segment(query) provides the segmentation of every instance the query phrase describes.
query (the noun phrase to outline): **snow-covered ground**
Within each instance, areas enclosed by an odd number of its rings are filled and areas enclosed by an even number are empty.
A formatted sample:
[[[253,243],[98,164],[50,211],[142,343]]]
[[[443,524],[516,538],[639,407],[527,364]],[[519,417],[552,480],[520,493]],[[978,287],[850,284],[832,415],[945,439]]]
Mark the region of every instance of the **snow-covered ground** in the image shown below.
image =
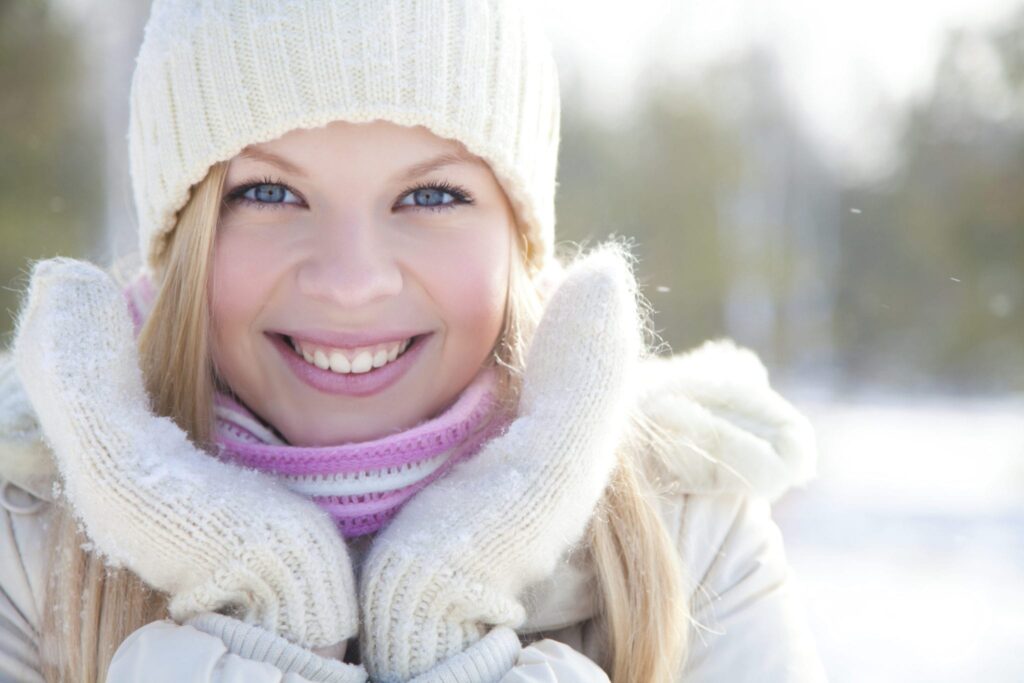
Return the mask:
[[[832,683],[857,682],[943,683],[1024,681],[1024,400],[1012,399],[997,402],[893,400],[869,402],[796,401],[816,425],[820,447],[819,478],[805,489],[792,491],[775,504],[774,515],[784,534],[788,557]]]

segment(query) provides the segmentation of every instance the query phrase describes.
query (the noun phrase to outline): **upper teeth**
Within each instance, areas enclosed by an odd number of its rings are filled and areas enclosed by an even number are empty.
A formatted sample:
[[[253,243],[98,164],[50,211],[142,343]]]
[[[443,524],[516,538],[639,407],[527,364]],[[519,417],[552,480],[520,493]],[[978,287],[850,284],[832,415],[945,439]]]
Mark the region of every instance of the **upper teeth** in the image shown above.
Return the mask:
[[[292,339],[293,349],[309,363],[321,369],[343,374],[354,373],[364,373],[393,361],[411,344],[411,338],[400,342],[392,342],[373,346],[348,349],[321,346]]]

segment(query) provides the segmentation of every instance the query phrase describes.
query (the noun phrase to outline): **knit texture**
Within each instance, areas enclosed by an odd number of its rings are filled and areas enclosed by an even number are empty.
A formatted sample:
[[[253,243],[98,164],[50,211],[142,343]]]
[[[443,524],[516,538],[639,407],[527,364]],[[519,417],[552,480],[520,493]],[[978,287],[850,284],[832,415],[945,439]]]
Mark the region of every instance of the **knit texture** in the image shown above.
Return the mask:
[[[482,638],[467,649],[440,663],[431,670],[412,679],[409,683],[498,683],[513,667],[522,648],[518,635],[511,628],[500,626],[493,629]]]
[[[511,201],[530,245],[529,261],[540,266],[551,252],[554,236],[554,200],[560,113],[557,73],[551,49],[537,17],[528,10],[529,0],[262,0],[155,0],[136,62],[130,94],[129,155],[142,258],[150,267],[190,190],[214,163],[232,158],[247,145],[272,140],[296,128],[316,128],[338,119],[356,123],[383,120],[406,126],[422,125],[441,137],[455,139],[487,161]]]
[[[475,643],[495,624],[516,628],[526,617],[518,596],[525,587],[549,575],[560,557],[579,541],[615,466],[615,450],[624,429],[636,365],[642,347],[634,279],[625,256],[612,242],[572,264],[548,303],[529,350],[518,414],[506,433],[490,441],[476,457],[454,468],[449,475],[415,497],[377,537],[363,565],[359,586],[364,626],[360,636],[363,660],[373,680],[383,683],[406,681]]]
[[[151,414],[137,358],[131,321],[121,292],[111,278],[92,264],[66,259],[37,262],[18,325],[14,349],[15,367],[59,468],[66,497],[94,547],[110,566],[127,566],[151,586],[170,594],[169,612],[178,622],[201,612],[230,610],[244,621],[259,625],[305,647],[325,647],[348,639],[356,633],[355,580],[345,544],[328,514],[263,474],[224,463],[195,448],[171,420]]]

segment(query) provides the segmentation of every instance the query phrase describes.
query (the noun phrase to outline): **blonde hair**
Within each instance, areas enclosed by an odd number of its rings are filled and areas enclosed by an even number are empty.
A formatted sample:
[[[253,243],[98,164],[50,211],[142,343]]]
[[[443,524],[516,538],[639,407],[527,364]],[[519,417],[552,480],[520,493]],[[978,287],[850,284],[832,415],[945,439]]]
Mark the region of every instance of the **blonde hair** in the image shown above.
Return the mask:
[[[636,412],[631,417],[632,427],[618,454],[618,466],[588,530],[587,542],[601,589],[595,625],[606,641],[600,664],[616,683],[672,683],[687,653],[689,609],[683,587],[682,567],[675,546],[657,512],[654,490],[645,477],[642,458],[661,451],[657,429]],[[209,448],[213,421],[212,406],[216,380],[209,351],[210,313],[206,294],[227,163],[220,162],[196,186],[160,252],[158,296],[139,337],[140,360],[155,413],[172,418],[200,447]],[[39,639],[43,676],[50,683],[67,680],[91,683],[104,680],[112,655],[127,636],[142,625],[166,617],[167,595],[150,589],[130,570],[107,568],[93,552],[66,504],[55,504],[45,612]],[[528,254],[517,245],[511,265],[504,331],[495,350],[502,400],[512,406],[517,401],[526,348],[543,311],[543,296],[528,265]]]

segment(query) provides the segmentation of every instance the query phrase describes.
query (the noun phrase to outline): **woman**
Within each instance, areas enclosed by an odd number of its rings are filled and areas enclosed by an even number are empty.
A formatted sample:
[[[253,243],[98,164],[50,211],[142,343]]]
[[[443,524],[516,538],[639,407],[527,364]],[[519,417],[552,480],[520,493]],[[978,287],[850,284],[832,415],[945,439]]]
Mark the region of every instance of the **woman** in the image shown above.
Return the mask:
[[[786,589],[787,566],[768,502],[813,475],[814,456],[808,424],[769,388],[764,370],[753,355],[722,342],[673,359],[650,356],[628,251],[614,241],[579,256],[554,253],[554,194],[558,136],[557,78],[547,42],[519,1],[362,2],[170,0],[154,4],[133,80],[130,149],[140,232],[141,269],[120,287],[96,266],[60,258],[35,265],[11,356],[0,363],[0,464],[5,512],[0,680],[217,681],[535,681],[820,680],[820,666]]]

